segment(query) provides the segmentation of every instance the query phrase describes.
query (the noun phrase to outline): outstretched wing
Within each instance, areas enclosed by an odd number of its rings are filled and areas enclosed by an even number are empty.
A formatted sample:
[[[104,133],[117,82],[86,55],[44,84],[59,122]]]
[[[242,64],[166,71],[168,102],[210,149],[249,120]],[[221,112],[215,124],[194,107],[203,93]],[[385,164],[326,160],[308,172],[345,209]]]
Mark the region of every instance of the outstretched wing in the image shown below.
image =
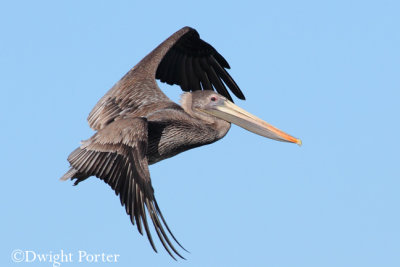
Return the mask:
[[[197,31],[189,27],[184,27],[168,38],[144,58],[134,67],[101,98],[89,115],[88,120],[90,127],[96,130],[104,128],[105,126],[124,115],[129,114],[136,117],[146,116],[148,111],[158,107],[160,105],[167,105],[172,102],[160,89],[156,83],[155,78],[172,85],[177,84],[185,91],[208,90],[215,90],[220,94],[232,100],[227,87],[240,99],[245,99],[244,95],[226,70],[230,68],[228,63],[212,46],[201,39]],[[153,105],[151,109],[149,105]]]
[[[226,70],[230,68],[228,62],[209,44],[201,39],[197,31],[188,27],[181,29],[186,33],[176,39],[174,45],[170,48],[162,59],[156,71],[156,78],[171,85],[176,84],[180,86],[183,91],[210,90],[215,90],[220,94],[233,101],[226,87],[227,86],[239,99],[246,99],[236,83],[231,77]]]
[[[175,241],[181,246],[171,232],[157,204],[151,182],[146,155],[147,149],[147,120],[144,118],[131,118],[116,121],[99,131],[89,139],[83,142],[81,146],[71,153],[68,159],[71,165],[71,169],[61,178],[62,180],[73,179],[77,179],[75,185],[81,181],[91,176],[96,176],[104,181],[112,187],[116,194],[120,196],[121,203],[125,208],[133,224],[136,224],[139,232],[143,235],[142,226],[143,225],[150,243],[154,250],[157,252],[150,232],[146,215],[146,209],[162,244],[169,254],[175,259],[170,249],[179,257],[183,258],[174,247],[164,229],[164,226]]]

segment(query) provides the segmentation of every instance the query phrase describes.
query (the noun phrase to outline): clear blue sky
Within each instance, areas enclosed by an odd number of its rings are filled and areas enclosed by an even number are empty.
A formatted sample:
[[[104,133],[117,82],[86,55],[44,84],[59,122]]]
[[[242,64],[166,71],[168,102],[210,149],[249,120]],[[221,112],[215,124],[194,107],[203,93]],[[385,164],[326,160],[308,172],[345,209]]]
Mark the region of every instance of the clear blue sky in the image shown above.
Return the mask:
[[[9,254],[16,249],[47,253],[72,252],[76,258],[78,249],[93,253],[120,253],[117,263],[92,264],[91,266],[302,266],[307,267],[400,266],[400,169],[399,165],[400,37],[400,7],[397,1],[241,1],[205,1],[181,1],[16,1],[3,1],[0,5],[0,74],[2,102],[0,106],[1,174],[1,266],[51,266],[51,263],[13,263]],[[169,35],[186,25],[193,27],[227,59],[232,68],[230,72],[247,97],[246,101],[236,100],[238,105],[304,141],[302,147],[266,139],[234,126],[225,138],[214,144],[189,151],[150,167],[158,202],[175,235],[191,253],[186,255],[187,261],[173,262],[157,241],[159,253],[155,254],[148,243],[131,224],[113,191],[101,181],[92,178],[75,187],[70,183],[57,180],[68,168],[67,155],[93,133],[86,123],[87,115],[100,97],[134,65]],[[161,84],[162,88],[174,101],[179,98],[180,88]],[[87,266],[75,261],[60,266]]]

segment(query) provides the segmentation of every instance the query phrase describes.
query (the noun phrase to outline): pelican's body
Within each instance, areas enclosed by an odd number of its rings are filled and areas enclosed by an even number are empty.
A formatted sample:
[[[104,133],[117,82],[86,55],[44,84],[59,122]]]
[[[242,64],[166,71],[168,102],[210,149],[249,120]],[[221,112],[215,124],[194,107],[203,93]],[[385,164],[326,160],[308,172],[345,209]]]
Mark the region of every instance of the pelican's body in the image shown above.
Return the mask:
[[[185,27],[168,38],[127,73],[97,104],[88,117],[89,125],[97,132],[69,155],[68,160],[72,167],[61,179],[77,179],[75,185],[91,176],[96,176],[103,180],[115,190],[131,219],[132,223],[137,224],[138,230],[142,234],[142,224],[154,250],[155,248],[148,225],[146,213],[150,217],[160,241],[171,256],[174,257],[170,249],[177,255],[182,257],[169,239],[165,227],[174,240],[179,244],[167,226],[155,199],[147,166],[187,150],[214,142],[224,137],[230,128],[231,122],[257,134],[277,140],[291,142],[300,144],[300,140],[286,134],[233,104],[226,86],[240,99],[244,99],[244,95],[225,69],[230,67],[225,59],[211,46],[199,38],[198,33],[193,29]],[[178,84],[186,93],[182,94],[181,105],[174,103],[158,88],[155,78],[170,84]]]
[[[230,128],[230,123],[226,121],[210,117],[209,121],[202,120],[200,114],[196,114],[189,106],[185,109],[175,104],[166,109],[159,110],[146,116],[148,121],[149,139],[147,155],[149,164],[152,164],[180,153],[193,148],[212,143],[224,137]],[[211,95],[216,94],[212,91],[200,91],[192,93],[185,93],[182,103],[187,103],[188,99],[193,96],[200,96],[206,98]]]

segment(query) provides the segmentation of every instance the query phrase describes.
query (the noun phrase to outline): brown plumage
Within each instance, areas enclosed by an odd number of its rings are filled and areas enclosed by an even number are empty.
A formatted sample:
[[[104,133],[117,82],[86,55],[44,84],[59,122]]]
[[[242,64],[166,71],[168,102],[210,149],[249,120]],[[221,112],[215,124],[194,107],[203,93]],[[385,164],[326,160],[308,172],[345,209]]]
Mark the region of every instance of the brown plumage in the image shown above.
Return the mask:
[[[153,223],[156,233],[167,252],[175,259],[174,254],[182,257],[169,238],[170,235],[178,245],[182,247],[171,232],[157,204],[151,183],[148,165],[173,156],[186,150],[214,142],[222,138],[228,131],[232,122],[253,132],[276,140],[300,143],[300,141],[284,133],[234,105],[226,87],[238,98],[244,99],[244,95],[226,70],[229,66],[227,62],[212,46],[200,39],[196,30],[185,26],[162,43],[135,66],[101,98],[89,115],[88,120],[90,127],[97,131],[90,139],[82,142],[81,146],[72,152],[68,158],[71,167],[61,180],[76,179],[75,185],[91,176],[96,176],[111,186],[120,199],[133,224],[137,225],[138,231],[142,234],[144,229],[153,249],[157,252],[148,224],[149,220]],[[170,84],[176,84],[188,93],[183,94],[180,106],[169,99],[158,87],[155,78]]]

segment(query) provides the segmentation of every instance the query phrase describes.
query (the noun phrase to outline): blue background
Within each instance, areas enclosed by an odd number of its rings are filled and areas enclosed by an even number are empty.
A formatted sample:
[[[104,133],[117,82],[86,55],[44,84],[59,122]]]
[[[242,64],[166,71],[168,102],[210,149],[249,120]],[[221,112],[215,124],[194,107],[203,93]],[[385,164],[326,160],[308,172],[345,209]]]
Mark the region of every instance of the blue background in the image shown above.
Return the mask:
[[[9,255],[14,249],[31,250],[42,253],[85,250],[90,253],[116,253],[121,255],[117,263],[91,264],[108,266],[400,266],[399,165],[400,9],[398,1],[206,1],[177,1],[1,1],[0,9],[1,152],[1,266],[51,266],[50,263],[13,263]],[[68,170],[67,155],[93,133],[86,123],[87,115],[102,95],[144,56],[171,34],[185,25],[192,26],[227,59],[232,68],[230,72],[247,97],[247,101],[236,100],[237,104],[285,131],[303,140],[303,147],[266,139],[234,126],[225,138],[214,144],[189,151],[150,167],[153,184],[159,204],[174,234],[191,253],[186,255],[187,261],[172,261],[157,240],[158,253],[154,253],[145,237],[140,236],[129,220],[113,191],[100,180],[92,178],[75,187],[70,183],[57,180]],[[175,101],[179,100],[180,88],[161,84],[161,88]],[[86,266],[75,262],[61,266]]]

